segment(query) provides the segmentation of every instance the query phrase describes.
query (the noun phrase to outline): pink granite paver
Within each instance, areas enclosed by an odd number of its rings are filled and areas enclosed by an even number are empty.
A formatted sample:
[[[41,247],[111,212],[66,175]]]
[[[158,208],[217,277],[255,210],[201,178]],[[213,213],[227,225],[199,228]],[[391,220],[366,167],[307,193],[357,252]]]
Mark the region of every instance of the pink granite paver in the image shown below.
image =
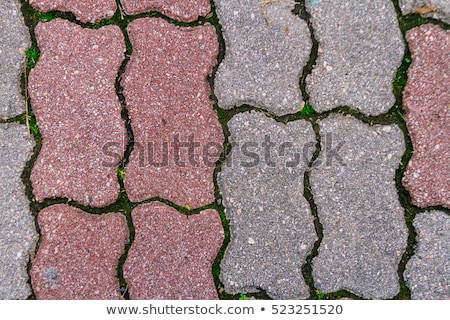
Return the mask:
[[[172,25],[162,19],[146,18],[136,20],[129,25],[128,30],[134,49],[133,54],[122,79],[127,106],[134,134],[135,144],[125,176],[125,187],[130,200],[137,202],[158,196],[183,206],[188,205],[194,209],[214,202],[214,192],[213,173],[222,148],[224,137],[210,98],[211,88],[206,80],[217,60],[218,43],[214,27],[209,25],[193,28],[183,28]]]
[[[441,205],[450,208],[450,31],[446,31],[436,25],[427,24],[409,31],[406,36],[412,55],[412,63],[408,72],[408,81],[404,95],[404,107],[407,111],[406,120],[413,144],[414,151],[413,156],[408,165],[403,182],[405,188],[409,190],[414,204],[420,207]]]
[[[118,26],[110,26],[95,30],[86,29],[65,20],[58,19],[37,26],[36,34],[41,53],[40,61],[30,74],[29,81],[29,89],[32,105],[43,139],[43,146],[31,174],[31,180],[36,200],[41,201],[48,198],[62,197],[72,199],[86,205],[97,207],[107,206],[115,201],[120,189],[117,177],[117,169],[124,150],[126,132],[121,113],[122,108],[115,91],[115,83],[118,71],[124,57],[125,47],[123,34]]]
[[[171,18],[186,22],[191,22],[196,20],[201,16],[206,16],[211,10],[210,0],[121,0],[122,3],[127,14],[136,14],[151,11],[159,11]]]
[[[206,299],[210,300],[218,298],[212,275],[212,264],[223,242],[224,235],[219,214],[214,210],[207,210],[197,215],[187,216],[183,215],[174,209],[161,203],[152,203],[139,206],[132,213],[133,220],[136,232],[135,239],[129,251],[127,260],[124,266],[124,277],[127,282],[131,299],[150,300]]]
[[[117,272],[118,261],[124,252],[129,233],[125,217],[117,212],[100,216],[89,214],[79,209],[65,205],[56,205],[43,210],[37,215],[42,237],[42,241],[31,269],[31,280],[37,299],[79,300],[90,299],[120,299],[119,282],[116,276]]]

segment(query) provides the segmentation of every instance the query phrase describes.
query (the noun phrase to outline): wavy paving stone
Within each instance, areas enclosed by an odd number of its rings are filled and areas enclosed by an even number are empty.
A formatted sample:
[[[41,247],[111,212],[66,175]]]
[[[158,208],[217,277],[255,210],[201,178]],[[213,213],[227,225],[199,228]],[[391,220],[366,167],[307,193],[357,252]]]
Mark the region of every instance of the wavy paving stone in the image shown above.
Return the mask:
[[[104,215],[93,215],[76,208],[65,205],[55,205],[42,210],[37,217],[42,237],[40,246],[32,265],[31,274],[32,285],[37,299],[48,300],[93,300],[120,299],[119,281],[116,276],[119,259],[124,252],[129,235],[126,218],[117,212]]]
[[[151,11],[159,11],[171,18],[185,22],[191,22],[196,20],[200,17],[206,17],[211,11],[210,0],[120,0],[126,13],[130,15]]]
[[[58,11],[67,12],[72,12],[78,20],[84,23],[96,23],[104,19],[111,19],[117,9],[116,0],[104,0],[100,1],[96,0],[29,0],[30,5],[42,12]]]
[[[425,17],[431,17],[435,19],[439,19],[449,24],[450,24],[450,2],[447,0],[399,0],[401,10],[404,15],[411,13],[415,13],[423,15]]]
[[[414,219],[414,226],[416,230],[418,243],[415,254],[407,264],[405,274],[405,280],[411,290],[412,299],[429,300],[450,300],[450,216],[441,211],[433,211],[421,214]]]
[[[0,131],[0,299],[26,299],[31,293],[28,283],[27,265],[37,240],[37,233],[35,229],[34,219],[30,213],[28,200],[25,194],[25,187],[22,182],[21,175],[27,162],[31,156],[35,141],[29,140],[26,126],[17,124],[0,124]]]
[[[401,64],[404,53],[403,37],[398,25],[397,17],[392,1],[388,0],[363,1],[357,0],[344,1],[334,0],[322,0],[320,1],[306,1],[316,37],[319,43],[318,57],[314,69],[307,79],[307,90],[310,96],[310,102],[317,111],[322,112],[344,105],[360,111],[365,114],[373,116],[387,112],[395,103],[392,83],[398,68]]]
[[[21,76],[24,71],[24,61],[25,57],[24,52],[30,45],[30,38],[28,30],[25,26],[23,17],[20,10],[20,2],[17,0],[2,0],[0,3],[0,22],[1,20],[0,32],[0,118],[4,119],[16,116],[25,112],[25,102],[21,92]]]
[[[304,188],[304,175],[315,148],[315,135],[311,124],[305,121],[296,121],[286,125],[271,119],[259,112],[237,114],[229,123],[233,148],[218,177],[218,181],[231,231],[231,239],[221,264],[221,277],[227,293],[255,292],[262,288],[271,297],[277,299],[287,299],[308,298],[309,290],[302,276],[302,267],[317,238],[309,204],[303,196]]]
[[[130,249],[124,268],[124,277],[127,281],[130,298],[138,300],[177,300],[182,299],[205,300],[218,299],[212,275],[212,265],[223,243],[224,235],[219,214],[214,210],[207,210],[197,215],[187,216],[164,204],[155,202],[142,205],[133,210],[132,216],[136,234],[135,239]]]
[[[40,61],[30,73],[29,88],[32,106],[43,138],[43,146],[31,174],[31,180],[35,197],[39,201],[50,198],[62,197],[72,199],[82,204],[97,207],[107,206],[115,201],[119,192],[119,184],[117,178],[117,169],[125,148],[125,126],[121,116],[121,105],[115,92],[115,82],[119,68],[124,58],[125,45],[122,33],[118,26],[108,26],[98,30],[84,29],[73,23],[60,19],[37,25],[36,34],[41,54]]]
[[[265,109],[276,115],[295,113],[301,110],[303,105],[299,83],[303,68],[308,61],[312,45],[310,34],[306,22],[292,12],[295,4],[287,2],[273,2],[264,7],[266,19],[261,8],[261,0],[216,0],[216,10],[221,24],[226,47],[226,55],[216,74],[215,81],[215,92],[220,107],[227,109],[246,104]]]
[[[409,162],[403,183],[410,193],[414,204],[420,207],[441,205],[450,208],[450,76],[450,30],[444,30],[436,25],[428,24],[408,31],[407,38],[412,56],[412,63],[408,72],[408,80],[403,99],[406,112],[406,121],[412,141],[414,150],[412,158]]]
[[[213,174],[216,162],[219,158],[224,140],[223,133],[216,114],[212,107],[213,103],[209,96],[211,92],[207,79],[217,61],[218,43],[214,27],[210,25],[192,28],[177,27],[161,19],[144,18],[136,20],[129,25],[128,30],[133,47],[133,54],[122,79],[122,83],[134,134],[135,145],[126,171],[125,188],[131,201],[138,202],[154,197],[161,197],[183,206],[187,205],[192,208],[202,207],[215,201],[214,192]]]
[[[404,212],[399,202],[395,182],[395,174],[405,150],[405,145],[402,131],[395,125],[376,125],[372,127],[350,116],[333,115],[319,122],[321,130],[322,150],[311,173],[311,186],[319,217],[324,229],[324,235],[317,257],[313,259],[313,275],[316,287],[326,293],[347,290],[365,298],[384,299],[395,297],[399,290],[397,268],[407,244],[408,231],[404,218]]]

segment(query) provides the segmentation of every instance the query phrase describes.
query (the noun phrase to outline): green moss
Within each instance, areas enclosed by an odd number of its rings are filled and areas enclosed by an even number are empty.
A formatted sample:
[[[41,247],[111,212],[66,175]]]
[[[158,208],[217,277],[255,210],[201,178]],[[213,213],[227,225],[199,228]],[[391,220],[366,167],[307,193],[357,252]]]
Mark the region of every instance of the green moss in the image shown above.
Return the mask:
[[[25,51],[25,54],[27,58],[27,68],[30,69],[34,68],[37,63],[39,60],[40,55],[40,51],[38,47],[37,46],[33,46]]]
[[[305,103],[301,111],[300,110],[300,115],[303,117],[309,117],[316,114],[316,112],[309,103]]]

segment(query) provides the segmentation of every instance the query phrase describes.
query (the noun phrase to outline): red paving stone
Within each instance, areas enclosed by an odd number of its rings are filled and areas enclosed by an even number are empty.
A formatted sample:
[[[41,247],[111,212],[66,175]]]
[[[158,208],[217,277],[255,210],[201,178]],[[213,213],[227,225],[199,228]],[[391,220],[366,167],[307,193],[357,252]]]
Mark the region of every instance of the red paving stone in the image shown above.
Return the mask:
[[[134,134],[135,144],[125,176],[125,187],[130,200],[137,202],[158,196],[183,206],[187,205],[194,209],[215,202],[214,192],[213,173],[222,148],[224,137],[210,98],[211,88],[206,80],[217,61],[218,43],[214,27],[209,25],[195,28],[183,28],[172,25],[162,19],[146,18],[136,20],[129,25],[128,30],[133,47],[133,54],[122,79],[127,106]],[[186,146],[190,140],[190,147]]]
[[[212,11],[209,0],[121,0],[126,13],[131,15],[151,11],[159,11],[171,18],[186,22],[191,22],[196,20],[201,16],[205,16]]]
[[[123,253],[129,236],[127,222],[123,215],[115,213],[100,216],[89,214],[79,209],[63,205],[56,205],[40,211],[38,219],[42,237],[42,241],[35,259],[32,265],[31,274],[32,283],[37,299],[79,300],[92,299],[121,299],[117,274],[118,261]]]
[[[406,172],[403,183],[410,193],[414,204],[420,207],[440,205],[450,208],[450,86],[450,31],[446,31],[436,25],[427,24],[418,28],[413,29],[407,33],[407,39],[412,55],[412,63],[408,72],[408,81],[404,95],[404,106],[407,112],[406,119],[414,149],[414,153]]]
[[[173,300],[184,299],[207,300],[218,299],[212,275],[212,264],[223,242],[224,235],[219,214],[214,210],[207,210],[198,215],[187,216],[183,215],[172,208],[161,203],[152,203],[139,206],[132,213],[133,220],[136,232],[135,238],[124,267],[124,277],[127,282],[130,298],[142,300]]]
[[[70,12],[74,13],[75,17],[83,23],[96,23],[103,19],[108,19],[113,16],[117,8],[116,1],[114,0],[103,0],[101,1],[97,0],[30,0],[29,3],[36,9],[42,12],[57,11]]]
[[[41,201],[47,198],[62,197],[72,199],[86,205],[97,207],[107,206],[115,201],[120,189],[117,177],[118,164],[123,154],[126,134],[124,122],[121,116],[121,105],[116,94],[115,85],[118,70],[124,58],[125,47],[123,34],[118,26],[109,26],[96,30],[84,29],[77,25],[62,19],[58,19],[44,24],[40,23],[35,30],[41,53],[40,61],[30,73],[29,82],[29,89],[32,105],[43,139],[43,146],[31,174],[31,180],[36,200]],[[107,152],[116,153],[116,157],[110,157],[102,150],[107,143],[115,143],[115,146],[107,146]]]

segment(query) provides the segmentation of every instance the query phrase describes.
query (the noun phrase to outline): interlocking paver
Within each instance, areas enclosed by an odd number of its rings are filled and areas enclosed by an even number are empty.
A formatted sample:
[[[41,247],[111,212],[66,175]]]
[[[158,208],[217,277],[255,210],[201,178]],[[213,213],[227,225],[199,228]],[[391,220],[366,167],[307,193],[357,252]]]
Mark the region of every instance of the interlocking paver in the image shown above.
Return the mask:
[[[315,147],[315,135],[311,124],[305,121],[298,121],[285,125],[267,117],[261,113],[252,112],[235,115],[229,124],[233,148],[231,154],[223,165],[218,180],[231,232],[231,240],[221,264],[221,278],[225,286],[225,290],[230,293],[253,292],[262,287],[271,298],[286,299],[307,298],[310,292],[302,276],[302,267],[317,238],[309,204],[303,196],[304,188],[304,174]]]
[[[368,115],[377,115],[387,112],[395,103],[392,83],[398,68],[401,64],[404,53],[403,37],[398,25],[397,16],[391,0],[362,1],[358,0],[343,1],[335,0],[323,0],[321,1],[306,1],[316,37],[319,43],[318,57],[314,69],[307,79],[307,90],[310,96],[310,102],[316,110],[321,112],[333,109],[339,106],[348,106]]]
[[[397,268],[407,244],[408,230],[403,216],[404,212],[399,202],[395,182],[395,173],[405,149],[403,134],[396,125],[378,125],[371,127],[350,116],[333,115],[319,122],[322,140],[322,151],[311,173],[311,186],[319,217],[324,229],[324,236],[319,249],[319,255],[313,259],[313,275],[316,287],[323,292],[333,292],[341,290],[347,290],[366,298],[385,299],[394,297],[399,291]]]
[[[192,28],[177,27],[161,19],[144,18],[136,20],[129,25],[128,30],[134,48],[133,54],[122,79],[127,106],[134,134],[135,145],[126,171],[125,186],[129,198],[136,202],[158,196],[183,206],[187,205],[192,208],[202,207],[215,201],[214,192],[213,174],[216,162],[219,158],[224,138],[210,95],[211,91],[207,79],[217,61],[218,43],[214,27],[209,25]]]
[[[124,216],[118,213],[112,213],[104,215],[91,215],[79,209],[65,205],[55,205],[42,210],[38,215],[38,221],[42,237],[42,241],[32,265],[31,274],[32,285],[37,299],[53,300],[120,299],[119,281],[116,276],[119,259],[124,252],[129,235],[127,222]]]
[[[436,25],[427,24],[418,28],[414,28],[407,33],[407,38],[412,56],[412,63],[408,72],[408,80],[403,99],[406,112],[406,120],[414,150],[413,155],[408,165],[403,184],[410,193],[414,204],[420,207],[440,205],[450,208],[450,87],[450,30],[444,30]]]
[[[260,0],[216,0],[218,18],[223,27],[223,35],[226,46],[225,58],[219,68],[215,78],[215,92],[220,107],[227,109],[246,104],[265,109],[274,114],[279,115],[295,113],[301,110],[303,105],[299,83],[303,68],[308,61],[312,45],[310,34],[305,21],[293,14],[294,4],[287,2],[274,2],[263,7],[268,19],[264,18]]]
[[[119,68],[124,58],[125,47],[123,34],[118,26],[109,26],[96,30],[86,29],[65,20],[59,19],[46,23],[40,23],[35,30],[41,54],[40,61],[30,73],[29,82],[29,89],[32,105],[43,139],[42,149],[31,173],[31,180],[35,197],[39,201],[49,198],[64,197],[95,207],[101,207],[113,203],[118,196],[119,188],[117,169],[125,148],[125,138],[126,134],[124,122],[121,116],[121,105],[115,92],[115,82]]]
[[[399,0],[400,7],[403,14],[413,13],[417,13],[422,15],[426,17],[431,17],[436,19],[440,19],[447,23],[450,23],[450,2],[447,0]]]
[[[161,203],[143,204],[132,211],[132,217],[136,232],[135,239],[130,249],[124,268],[124,277],[127,282],[131,299],[146,300],[211,299],[217,299],[217,293],[212,276],[212,264],[223,242],[224,235],[219,214],[214,210],[207,210],[197,215],[185,216],[174,209]]]

